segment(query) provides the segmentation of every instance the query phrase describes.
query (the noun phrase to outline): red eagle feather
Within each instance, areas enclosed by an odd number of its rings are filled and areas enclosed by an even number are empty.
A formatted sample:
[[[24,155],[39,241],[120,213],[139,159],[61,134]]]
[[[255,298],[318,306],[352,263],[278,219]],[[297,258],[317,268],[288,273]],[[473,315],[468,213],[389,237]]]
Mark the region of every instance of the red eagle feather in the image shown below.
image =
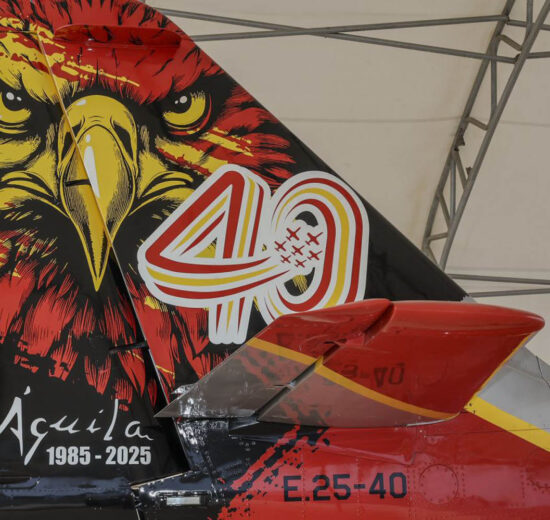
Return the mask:
[[[140,351],[128,351],[109,356],[109,348],[134,344],[141,338],[136,312],[166,390],[197,380],[228,354],[228,348],[213,348],[207,337],[207,313],[201,309],[183,309],[167,305],[150,296],[137,272],[134,253],[146,237],[219,165],[236,162],[263,177],[274,188],[291,175],[294,164],[289,148],[289,137],[271,115],[228,76],[167,18],[140,2],[123,0],[36,0],[32,2],[0,1],[1,110],[29,116],[15,128],[0,125],[0,335],[3,356],[33,372],[41,371],[69,383],[84,380],[102,394],[109,392],[124,404],[147,391],[156,396],[155,384],[149,383]],[[112,100],[132,123],[132,131],[120,129],[112,115],[113,134],[133,159],[135,189],[114,241],[129,254],[120,260],[123,278],[111,252],[106,254],[104,275],[91,276],[86,241],[77,232],[65,194],[67,160],[72,144],[64,142],[65,109],[91,96]],[[167,114],[179,114],[176,104],[181,100],[197,99],[207,107],[199,124],[180,127],[171,123]],[[139,40],[144,29],[176,32],[183,38],[177,52]],[[90,39],[99,44],[89,49],[84,41],[64,41],[54,35],[66,25],[84,26]],[[118,46],[115,41],[116,27],[127,27],[134,45]],[[71,136],[77,135],[80,130],[75,122]],[[114,362],[122,364],[123,370],[114,370]],[[50,93],[53,79],[56,96]]]

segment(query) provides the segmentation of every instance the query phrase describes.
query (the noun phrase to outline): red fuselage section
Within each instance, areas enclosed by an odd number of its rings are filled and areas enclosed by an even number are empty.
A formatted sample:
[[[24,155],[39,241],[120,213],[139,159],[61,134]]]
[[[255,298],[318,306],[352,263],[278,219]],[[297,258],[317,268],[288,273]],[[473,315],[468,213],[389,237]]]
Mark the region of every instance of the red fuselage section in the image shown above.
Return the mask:
[[[396,520],[487,519],[541,520],[550,518],[550,453],[465,411],[452,421],[414,427],[379,429],[328,429],[315,444],[301,441],[282,458],[271,464],[272,451],[268,451],[235,486],[243,490],[222,513],[219,518],[296,519],[328,520],[355,519]],[[280,442],[292,442],[292,432]]]

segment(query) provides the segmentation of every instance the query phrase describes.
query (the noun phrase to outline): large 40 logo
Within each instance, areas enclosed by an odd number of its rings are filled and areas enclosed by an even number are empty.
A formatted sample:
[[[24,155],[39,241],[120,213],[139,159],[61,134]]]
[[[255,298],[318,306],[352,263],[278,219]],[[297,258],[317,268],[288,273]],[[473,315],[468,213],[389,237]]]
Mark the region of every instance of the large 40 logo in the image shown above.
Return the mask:
[[[333,175],[315,171],[298,174],[282,184],[273,195],[265,181],[245,168],[229,165],[221,168],[204,182],[141,246],[138,253],[139,271],[151,293],[162,301],[178,306],[209,309],[209,338],[214,343],[243,343],[246,339],[252,306],[255,302],[266,324],[283,314],[337,305],[364,298],[368,245],[368,221],[365,209],[358,197],[341,181]]]

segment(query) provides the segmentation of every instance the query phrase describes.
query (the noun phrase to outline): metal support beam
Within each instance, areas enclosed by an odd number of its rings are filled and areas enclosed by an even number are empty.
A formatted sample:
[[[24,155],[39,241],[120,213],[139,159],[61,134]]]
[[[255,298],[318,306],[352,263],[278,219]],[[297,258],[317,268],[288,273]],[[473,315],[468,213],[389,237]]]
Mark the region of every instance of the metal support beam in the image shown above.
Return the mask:
[[[550,279],[539,279],[516,277],[495,276],[487,275],[459,274],[449,273],[449,276],[455,280],[478,281],[519,284],[546,286],[541,288],[515,289],[480,291],[469,292],[469,296],[478,298],[483,297],[518,296],[525,295],[541,295],[550,294]]]
[[[452,278],[456,280],[482,281],[502,283],[526,284],[541,285],[550,285],[550,279],[539,279],[515,277],[494,276],[486,275],[458,274],[451,273],[447,274]]]
[[[510,19],[509,21],[508,19],[507,25],[521,27],[528,27],[528,22],[523,20]],[[540,29],[543,31],[550,31],[550,24],[543,24]]]
[[[499,56],[471,51],[378,38],[343,33],[342,29],[349,31],[363,31],[367,30],[444,25],[450,25],[454,23],[467,23],[465,18],[430,20],[422,20],[406,22],[391,22],[384,24],[369,24],[350,26],[307,28],[270,23],[223,16],[161,8],[159,11],[168,16],[183,18],[194,19],[227,24],[267,29],[269,31],[236,33],[227,33],[212,35],[202,35],[190,36],[197,42],[204,41],[241,39],[250,38],[261,38],[277,36],[310,35],[327,38],[420,51],[432,53],[500,62],[513,64],[516,59],[512,57]],[[484,17],[469,17],[471,22],[498,20],[502,24],[508,16],[498,15]]]
[[[445,269],[456,233],[484,159],[507,102],[538,35],[550,10],[550,0],[545,0],[535,20],[531,22],[529,12],[525,23],[526,36],[514,65],[508,73],[508,78],[499,99],[496,99],[497,85],[496,66],[490,67],[492,107],[489,121],[478,126],[483,129],[484,134],[471,167],[466,167],[466,179],[464,183],[455,208],[453,198],[459,194],[452,194],[452,186],[456,186],[456,162],[461,161],[461,148],[465,146],[465,133],[469,125],[479,119],[472,117],[472,110],[490,65],[490,60],[483,60],[480,67],[461,118],[434,195],[423,237],[422,249],[430,258]],[[495,53],[502,38],[507,21],[499,21],[487,49],[487,54]],[[502,16],[508,17],[516,0],[507,0]],[[438,241],[443,242],[438,259],[432,245]],[[448,210],[449,204],[453,210],[451,218]]]
[[[473,292],[468,294],[473,298],[488,297],[514,296],[533,295],[541,295],[550,294],[550,289],[527,289],[523,290],[513,290],[491,291]]]
[[[331,34],[353,32],[396,29],[441,26],[465,24],[501,21],[507,19],[501,15],[488,15],[490,16],[467,17],[391,22],[348,25],[307,28],[293,28],[258,31],[206,34],[190,36],[196,41],[212,41],[238,39],[246,39],[280,37],[307,35],[318,35],[325,36]]]

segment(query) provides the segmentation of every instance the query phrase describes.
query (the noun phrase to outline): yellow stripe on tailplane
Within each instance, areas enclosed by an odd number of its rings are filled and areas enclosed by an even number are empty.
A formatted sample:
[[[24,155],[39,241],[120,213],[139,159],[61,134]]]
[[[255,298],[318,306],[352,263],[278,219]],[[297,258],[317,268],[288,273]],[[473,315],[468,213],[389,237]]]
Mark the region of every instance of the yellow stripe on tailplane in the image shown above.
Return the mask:
[[[436,420],[442,420],[449,419],[457,415],[453,413],[441,412],[416,406],[390,397],[370,389],[328,368],[322,364],[323,358],[315,358],[307,355],[267,341],[256,338],[253,338],[246,343],[250,346],[297,362],[309,366],[316,363],[315,373],[328,380],[352,392],[374,401],[408,413],[414,414]]]
[[[458,414],[437,411],[416,406],[388,396],[373,390],[353,381],[346,377],[332,370],[321,364],[316,367],[315,372],[326,379],[343,387],[352,392],[377,402],[402,411],[436,420],[443,420],[450,419]]]
[[[252,338],[246,343],[251,347],[292,360],[304,365],[313,365],[317,360],[317,358],[312,357],[276,344],[257,338]]]

